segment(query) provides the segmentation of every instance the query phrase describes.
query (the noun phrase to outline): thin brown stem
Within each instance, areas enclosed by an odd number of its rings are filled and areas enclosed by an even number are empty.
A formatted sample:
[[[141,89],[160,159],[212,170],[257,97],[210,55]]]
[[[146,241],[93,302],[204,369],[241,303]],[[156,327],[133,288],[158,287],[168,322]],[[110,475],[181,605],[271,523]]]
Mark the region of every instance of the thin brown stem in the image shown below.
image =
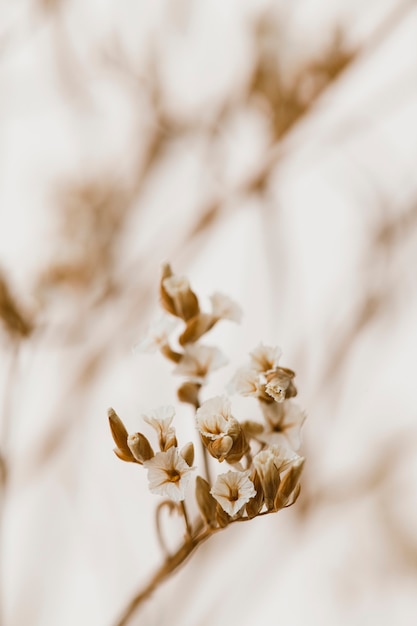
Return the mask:
[[[126,626],[136,610],[166,578],[184,563],[202,542],[206,540],[214,531],[209,529],[202,532],[194,537],[189,539],[169,558],[165,562],[156,572],[149,582],[130,602],[116,624],[116,626]],[[198,530],[201,531],[202,527],[200,523]]]
[[[185,562],[198,547],[211,536],[223,530],[236,522],[245,522],[251,519],[247,517],[241,517],[230,521],[227,527],[209,528],[205,529],[201,521],[197,523],[194,537],[189,537],[171,557],[168,557],[161,567],[156,572],[149,582],[130,602],[121,616],[115,626],[126,626],[135,612],[144,601],[150,597],[154,590]],[[270,510],[258,513],[258,517],[268,515],[276,511]]]

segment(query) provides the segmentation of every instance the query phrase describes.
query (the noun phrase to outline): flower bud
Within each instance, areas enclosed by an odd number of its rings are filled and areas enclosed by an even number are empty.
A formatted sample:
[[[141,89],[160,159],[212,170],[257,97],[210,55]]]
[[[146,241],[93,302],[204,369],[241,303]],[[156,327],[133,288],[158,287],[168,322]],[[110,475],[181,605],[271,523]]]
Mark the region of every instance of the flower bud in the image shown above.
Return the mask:
[[[299,457],[290,468],[282,480],[275,499],[275,508],[279,509],[294,503],[299,494],[299,490],[297,491],[299,487],[299,481],[301,473],[302,472],[305,460],[303,457]],[[290,499],[292,495],[293,497],[292,502]]]
[[[199,392],[201,388],[201,384],[194,382],[187,381],[178,388],[177,393],[178,399],[182,402],[190,404],[197,409],[199,406]]]
[[[194,446],[192,442],[189,442],[181,449],[180,454],[182,457],[190,467],[193,465],[194,459]]]
[[[210,492],[210,485],[205,479],[200,476],[197,476],[196,483],[196,498],[199,509],[202,516],[207,525],[212,527],[216,526],[216,515],[217,503]]]
[[[130,450],[135,458],[139,463],[143,463],[150,459],[154,456],[154,452],[147,438],[141,433],[136,433],[128,436],[127,443]]]
[[[199,305],[197,297],[190,287],[188,280],[184,277],[173,275],[169,264],[163,267],[160,286],[161,302],[163,307],[170,313],[187,321],[199,314]]]
[[[113,439],[117,446],[114,450],[115,454],[122,460],[129,462],[135,462],[135,459],[127,443],[128,437],[128,433],[123,423],[112,407],[111,407],[108,412],[109,423]]]

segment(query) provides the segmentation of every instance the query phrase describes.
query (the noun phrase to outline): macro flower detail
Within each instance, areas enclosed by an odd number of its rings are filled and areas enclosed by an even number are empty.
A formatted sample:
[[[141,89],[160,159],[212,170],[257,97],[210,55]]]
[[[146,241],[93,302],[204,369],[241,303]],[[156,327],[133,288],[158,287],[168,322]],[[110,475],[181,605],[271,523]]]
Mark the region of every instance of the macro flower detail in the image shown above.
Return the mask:
[[[215,397],[203,403],[201,407],[197,410],[196,417],[197,425],[205,445],[212,456],[216,458],[221,462],[226,459],[231,463],[239,461],[248,448],[247,442],[240,424],[231,414],[231,406],[229,400],[225,397]]]
[[[250,367],[260,373],[263,373],[276,368],[282,353],[281,349],[277,347],[266,346],[261,343],[250,353]]]
[[[186,277],[174,275],[169,264],[163,265],[160,287],[161,302],[163,306],[169,313],[186,321],[196,316],[199,312],[199,305],[197,297],[191,289],[188,279]]]
[[[185,376],[193,382],[202,383],[210,372],[215,370],[227,364],[227,360],[223,354],[218,348],[209,346],[193,344],[187,345],[184,350],[184,354],[174,370],[174,374]]]
[[[253,461],[256,471],[260,479],[264,495],[265,503],[267,510],[273,509],[275,505],[275,501],[280,484],[280,474],[300,457],[286,447],[277,445],[265,449],[256,454]]]
[[[282,402],[287,398],[295,394],[291,388],[292,380],[295,375],[293,371],[286,368],[281,368],[279,367],[274,370],[272,370],[265,375],[266,381],[265,388],[265,392],[277,402]]]
[[[125,626],[130,615],[155,586],[178,568],[200,544],[212,535],[236,522],[249,522],[259,516],[274,513],[295,503],[301,491],[300,480],[305,460],[297,453],[301,445],[300,430],[305,418],[304,412],[289,399],[298,394],[293,381],[296,373],[279,365],[281,349],[260,343],[250,354],[249,363],[238,370],[226,390],[251,398],[252,408],[263,415],[250,414],[241,422],[237,417],[227,396],[218,395],[202,401],[201,396],[209,374],[228,362],[218,347],[199,344],[199,339],[222,320],[241,321],[241,308],[229,297],[218,292],[211,295],[211,310],[207,312],[200,310],[199,300],[186,277],[175,275],[169,265],[164,264],[159,286],[161,306],[169,315],[152,326],[146,338],[136,347],[136,351],[149,352],[158,350],[162,356],[175,364],[172,374],[183,377],[176,386],[177,400],[188,405],[186,412],[193,408],[194,418],[190,425],[198,439],[179,446],[173,422],[176,415],[175,406],[165,405],[142,414],[143,420],[152,427],[158,448],[141,432],[130,433],[113,409],[109,410],[109,424],[116,447],[113,451],[121,460],[146,469],[150,491],[163,498],[155,508],[156,534],[167,557],[157,574],[129,606],[118,625]],[[166,512],[180,514],[183,524],[183,542],[173,553],[165,535],[165,522],[160,516]],[[193,482],[195,498],[189,503],[187,492],[193,477],[195,456],[202,464]],[[233,468],[213,478],[214,462],[229,464]],[[196,456],[194,447],[196,443],[201,447]],[[192,511],[197,517],[191,519]]]
[[[299,450],[301,446],[301,428],[306,418],[305,412],[295,403],[290,400],[284,401],[286,402],[269,404],[262,403],[261,407],[266,421],[266,428],[263,433],[259,435],[259,439],[271,445],[276,444],[280,444],[289,448],[295,451]]]
[[[210,493],[217,501],[225,512],[233,518],[250,499],[256,495],[256,491],[253,482],[249,479],[250,471],[241,472],[229,471],[226,473],[219,475]]]
[[[238,369],[229,385],[230,392],[236,392],[243,396],[250,396],[259,397],[262,391],[261,388],[261,384],[259,374],[256,370],[248,367],[244,367]]]
[[[154,428],[158,435],[159,446],[161,451],[165,451],[172,447],[177,447],[177,442],[175,430],[171,425],[172,422],[175,415],[175,410],[173,406],[162,406],[141,416],[143,420]]]
[[[188,483],[191,477],[191,473],[195,468],[189,466],[179,453],[177,448],[171,447],[167,451],[157,453],[154,457],[147,461],[143,465],[148,471],[148,476],[149,488],[152,493],[166,497],[176,502],[184,501],[185,497],[185,491]]]
[[[229,297],[219,292],[215,292],[210,298],[212,306],[212,314],[214,318],[233,321],[240,324],[242,317],[242,311],[240,306]]]

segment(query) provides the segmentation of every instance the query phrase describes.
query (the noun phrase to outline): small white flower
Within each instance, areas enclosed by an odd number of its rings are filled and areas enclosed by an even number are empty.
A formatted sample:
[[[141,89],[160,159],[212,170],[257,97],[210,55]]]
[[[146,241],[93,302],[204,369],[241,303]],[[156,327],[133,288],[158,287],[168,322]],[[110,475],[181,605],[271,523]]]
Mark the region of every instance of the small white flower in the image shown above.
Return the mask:
[[[199,431],[204,436],[212,440],[218,439],[226,435],[228,435],[237,422],[232,416],[231,411],[231,406],[229,400],[225,397],[215,397],[204,402],[197,411],[196,415],[196,419]]]
[[[239,369],[238,369],[228,387],[231,392],[236,392],[243,396],[251,396],[258,397],[260,392],[260,386],[261,382],[259,373],[254,369],[244,367]]]
[[[133,353],[153,353],[165,346],[169,343],[169,336],[177,325],[177,320],[168,317],[168,316],[164,316],[152,324],[149,328],[145,337],[136,344],[133,348]]]
[[[166,451],[157,453],[154,457],[143,464],[148,471],[149,488],[152,493],[166,497],[176,502],[179,502],[185,499],[185,491],[188,483],[191,477],[191,473],[195,468],[189,466],[179,453],[177,447],[172,447]]]
[[[283,471],[300,458],[298,454],[288,448],[288,446],[280,444],[275,444],[257,453],[253,459],[253,462],[258,473],[260,475],[264,474],[272,462],[279,472]]]
[[[239,305],[235,302],[229,297],[219,292],[215,292],[210,298],[212,305],[212,313],[214,317],[221,319],[225,319],[240,323],[242,318],[242,311]]]
[[[249,478],[250,471],[240,472],[228,471],[227,473],[219,475],[210,493],[217,501],[225,512],[232,517],[236,515],[240,510],[250,499],[256,495],[256,491],[253,483]]]
[[[184,354],[174,370],[175,374],[186,376],[191,381],[199,383],[203,382],[208,373],[221,367],[227,363],[227,359],[218,348],[209,346],[194,344],[186,344]]]
[[[259,439],[271,445],[276,444],[280,444],[296,451],[301,447],[301,428],[306,418],[305,412],[296,404],[289,400],[284,401],[286,402],[268,404],[262,403],[262,410],[267,423],[267,427],[263,435],[259,436]]]
[[[261,343],[254,351],[250,353],[251,360],[250,363],[250,367],[261,373],[274,369],[278,366],[278,363],[282,353],[281,349],[277,347],[266,346]]]
[[[175,410],[173,406],[162,406],[141,416],[142,418],[155,429],[158,435],[159,443],[161,450],[167,450],[173,446],[177,445],[176,435],[174,427],[170,427],[175,414]]]

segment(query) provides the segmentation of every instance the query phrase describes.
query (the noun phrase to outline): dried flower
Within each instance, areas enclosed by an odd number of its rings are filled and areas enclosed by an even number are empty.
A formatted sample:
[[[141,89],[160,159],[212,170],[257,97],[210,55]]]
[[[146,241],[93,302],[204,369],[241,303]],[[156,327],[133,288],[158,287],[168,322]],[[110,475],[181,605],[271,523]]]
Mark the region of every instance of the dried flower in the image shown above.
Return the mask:
[[[251,360],[250,361],[250,367],[260,373],[263,373],[276,368],[282,353],[281,349],[278,347],[265,346],[261,342],[258,347],[250,353]]]
[[[232,392],[236,392],[244,396],[250,396],[259,397],[261,394],[261,385],[259,373],[254,369],[246,367],[238,369],[229,385],[228,389]]]
[[[190,344],[185,347],[184,354],[174,371],[175,374],[186,376],[191,381],[198,383],[203,383],[208,373],[221,367],[227,363],[227,360],[223,354],[218,348],[209,346],[202,345]]]
[[[136,433],[128,436],[127,443],[130,450],[135,458],[139,463],[143,463],[148,460],[152,458],[154,454],[153,450],[147,438],[141,433]]]
[[[277,402],[283,402],[284,400],[296,395],[296,389],[292,383],[295,373],[290,369],[278,367],[266,373],[265,377],[266,381],[265,388],[265,392]]]
[[[283,446],[274,446],[261,451],[254,457],[253,462],[261,482],[265,500],[265,504],[268,510],[273,509],[275,500],[280,484],[280,473],[292,463],[296,461],[299,457],[294,453]]]
[[[261,407],[267,423],[267,429],[257,438],[271,445],[276,444],[280,444],[289,448],[295,451],[299,450],[301,446],[301,428],[306,418],[306,414],[297,404],[290,400],[284,401],[286,402],[269,404],[262,403]]]
[[[198,315],[199,311],[199,305],[197,297],[190,287],[188,279],[185,277],[173,275],[171,267],[167,264],[162,267],[162,275],[160,287],[161,299],[162,304],[168,312],[186,321]]]
[[[150,326],[145,337],[136,344],[133,348],[135,353],[153,353],[169,345],[169,337],[170,335],[177,325],[177,320],[170,318],[166,315]]]
[[[195,468],[189,466],[179,453],[177,447],[171,447],[167,451],[159,452],[151,459],[145,462],[144,466],[148,471],[149,488],[151,492],[168,498],[176,502],[179,502],[185,499],[185,490],[191,477],[191,473]]]
[[[229,297],[219,292],[215,292],[210,298],[212,305],[212,314],[215,318],[233,321],[240,324],[242,317],[242,311],[240,306]]]
[[[204,443],[211,455],[221,462],[226,459],[231,463],[239,461],[248,448],[247,442],[242,429],[239,423],[231,414],[231,406],[229,400],[225,397],[215,397],[203,403],[201,407],[197,410],[196,417],[197,425]]]
[[[220,505],[225,512],[234,517],[250,499],[256,495],[256,493],[253,482],[249,479],[250,471],[241,472],[229,471],[227,473],[219,475],[215,483],[210,492]]]
[[[161,451],[165,451],[172,447],[177,447],[177,442],[175,430],[171,425],[173,419],[175,415],[175,410],[173,406],[162,406],[141,416],[142,418],[155,429],[158,435],[159,446]]]

